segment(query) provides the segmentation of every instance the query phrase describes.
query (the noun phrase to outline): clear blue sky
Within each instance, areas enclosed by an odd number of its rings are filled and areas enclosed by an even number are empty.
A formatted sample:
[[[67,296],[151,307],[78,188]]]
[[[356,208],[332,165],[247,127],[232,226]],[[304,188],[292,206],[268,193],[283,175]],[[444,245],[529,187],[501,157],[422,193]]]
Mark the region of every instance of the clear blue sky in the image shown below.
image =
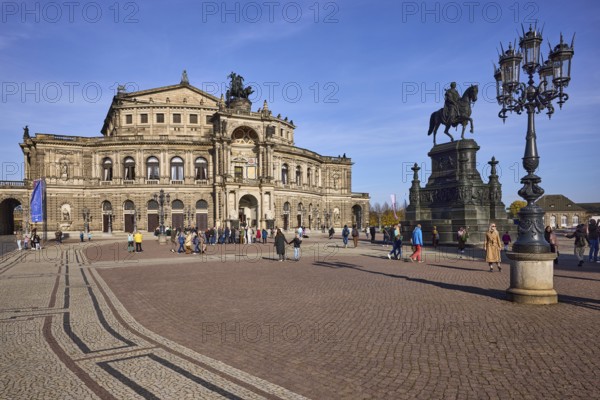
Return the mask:
[[[598,156],[600,142],[596,120],[600,109],[600,43],[600,3],[594,1],[484,2],[357,1],[260,1],[254,2],[186,1],[48,2],[1,2],[0,31],[1,120],[0,125],[2,179],[21,179],[22,154],[18,146],[25,124],[34,133],[98,136],[117,84],[127,84],[132,91],[179,83],[182,70],[187,69],[191,84],[218,96],[231,70],[241,74],[256,90],[253,109],[259,108],[266,97],[273,112],[295,120],[297,145],[327,155],[345,154],[354,160],[353,191],[370,192],[373,202],[387,202],[394,192],[401,204],[410,186],[412,163],[428,167],[432,138],[426,135],[430,113],[443,106],[443,89],[456,80],[461,93],[470,81],[480,84],[480,95],[473,112],[480,170],[485,181],[490,173],[486,163],[494,155],[500,162],[504,203],[518,199],[527,116],[511,115],[504,125],[497,116],[492,65],[496,61],[499,44],[514,40],[521,25],[537,21],[554,47],[562,30],[568,40],[577,32],[571,82],[567,90],[571,100],[549,120],[543,113],[536,117],[542,186],[548,194],[563,193],[576,202],[600,201]],[[447,141],[445,135],[438,135],[438,143]],[[547,55],[548,44],[543,44],[543,56]]]

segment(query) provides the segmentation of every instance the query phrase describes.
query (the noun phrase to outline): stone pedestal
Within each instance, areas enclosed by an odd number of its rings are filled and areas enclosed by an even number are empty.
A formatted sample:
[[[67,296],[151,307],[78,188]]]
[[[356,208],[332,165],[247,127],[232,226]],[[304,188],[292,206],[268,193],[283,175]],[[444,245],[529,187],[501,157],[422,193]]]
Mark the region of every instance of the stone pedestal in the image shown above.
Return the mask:
[[[473,139],[463,139],[434,146],[428,154],[431,160],[431,173],[424,188],[420,186],[419,165],[413,166],[414,175],[409,197],[410,203],[406,211],[406,220],[401,223],[410,232],[416,224],[421,223],[425,242],[430,244],[434,225],[440,236],[440,244],[456,244],[456,233],[460,227],[467,227],[469,234],[468,244],[477,245],[482,244],[491,221],[496,224],[501,235],[507,230],[516,239],[516,229],[508,219],[502,199],[501,185],[496,170],[497,161],[493,157],[490,163],[489,182],[484,182],[478,169],[477,152],[480,148]]]
[[[526,304],[556,304],[558,300],[557,292],[553,289],[553,262],[556,257],[556,253],[544,253],[540,254],[507,252],[506,254],[511,261],[510,276],[510,286],[507,290],[507,294],[510,301]]]
[[[167,236],[164,234],[159,234],[158,237],[159,245],[166,245],[167,243]]]

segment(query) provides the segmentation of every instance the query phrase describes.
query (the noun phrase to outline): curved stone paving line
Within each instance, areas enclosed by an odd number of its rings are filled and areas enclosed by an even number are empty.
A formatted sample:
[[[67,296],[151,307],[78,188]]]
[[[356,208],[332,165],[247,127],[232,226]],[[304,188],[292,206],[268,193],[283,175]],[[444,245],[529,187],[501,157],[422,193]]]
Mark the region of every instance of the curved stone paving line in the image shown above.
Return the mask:
[[[174,399],[191,398],[214,399],[304,399],[304,397],[218,361],[197,353],[157,335],[138,324],[124,308],[97,273],[88,264],[82,251],[67,247],[49,261],[32,252],[14,252],[6,256],[0,264],[0,323],[2,343],[0,358],[3,368],[0,398],[15,399],[80,399],[95,398],[118,399],[142,398],[147,399]]]

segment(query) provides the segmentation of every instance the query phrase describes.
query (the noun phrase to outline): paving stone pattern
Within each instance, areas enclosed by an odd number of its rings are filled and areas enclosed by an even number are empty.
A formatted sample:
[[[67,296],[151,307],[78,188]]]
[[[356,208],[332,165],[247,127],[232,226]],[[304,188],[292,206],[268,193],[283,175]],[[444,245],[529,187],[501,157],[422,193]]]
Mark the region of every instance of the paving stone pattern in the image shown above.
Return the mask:
[[[152,399],[212,398],[417,399],[531,399],[600,398],[600,346],[597,339],[600,322],[600,264],[587,264],[581,269],[565,245],[554,275],[560,303],[552,306],[525,306],[506,301],[505,291],[509,284],[509,265],[505,262],[502,272],[488,272],[480,250],[469,249],[461,260],[453,248],[425,251],[425,264],[387,259],[388,247],[361,241],[358,248],[342,248],[340,239],[329,240],[314,234],[303,242],[301,261],[277,262],[272,244],[245,246],[210,246],[206,255],[180,255],[151,239],[144,242],[144,253],[128,254],[123,240],[46,246],[46,252],[12,252],[0,262],[0,321],[3,371],[0,398],[21,399],[85,398]]]

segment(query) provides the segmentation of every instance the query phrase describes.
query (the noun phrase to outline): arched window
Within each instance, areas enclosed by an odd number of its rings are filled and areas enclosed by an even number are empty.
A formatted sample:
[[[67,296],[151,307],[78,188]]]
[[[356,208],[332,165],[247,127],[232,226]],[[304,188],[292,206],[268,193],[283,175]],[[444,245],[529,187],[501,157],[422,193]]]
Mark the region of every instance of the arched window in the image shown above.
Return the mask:
[[[183,210],[184,208],[184,203],[180,200],[177,199],[172,202],[172,210]]]
[[[112,181],[113,175],[113,163],[111,159],[107,157],[103,159],[102,164],[103,173],[102,174],[102,180],[105,181]]]
[[[566,227],[567,225],[567,217],[566,215],[562,215],[561,218],[561,227]]]
[[[134,203],[130,200],[126,200],[124,203],[124,210],[131,211],[135,210],[135,207]]]
[[[289,213],[290,211],[290,204],[291,203],[288,202],[284,203],[283,208],[284,213]]]
[[[178,157],[173,157],[171,160],[171,180],[174,181],[182,181],[184,178],[184,164],[182,158]]]
[[[148,211],[158,211],[159,209],[159,205],[157,201],[155,200],[150,200],[147,205]]]
[[[302,169],[299,165],[298,167],[297,165],[295,178],[296,184],[297,185],[302,185]]]
[[[104,201],[102,204],[102,208],[103,212],[107,212],[112,210],[112,206],[111,202],[107,201]]]
[[[160,175],[159,162],[158,158],[153,156],[152,156],[147,159],[147,179],[150,180],[159,180]]]
[[[572,225],[575,226],[579,225],[579,217],[578,215],[574,215],[572,219]]]
[[[208,203],[204,200],[198,200],[196,204],[196,210],[207,210],[208,208]]]
[[[556,215],[551,215],[550,220],[550,225],[552,228],[556,228],[557,227],[556,222]]]
[[[307,183],[310,187],[312,183],[312,171],[310,167],[308,168],[307,169]]]
[[[283,163],[281,173],[281,178],[282,184],[287,184],[288,182],[288,165]]]
[[[202,157],[198,157],[195,161],[195,179],[198,180],[204,180],[208,179],[208,177],[207,168],[208,164],[206,159]]]
[[[134,180],[136,175],[135,174],[135,160],[131,157],[126,157],[124,160],[124,180]]]

